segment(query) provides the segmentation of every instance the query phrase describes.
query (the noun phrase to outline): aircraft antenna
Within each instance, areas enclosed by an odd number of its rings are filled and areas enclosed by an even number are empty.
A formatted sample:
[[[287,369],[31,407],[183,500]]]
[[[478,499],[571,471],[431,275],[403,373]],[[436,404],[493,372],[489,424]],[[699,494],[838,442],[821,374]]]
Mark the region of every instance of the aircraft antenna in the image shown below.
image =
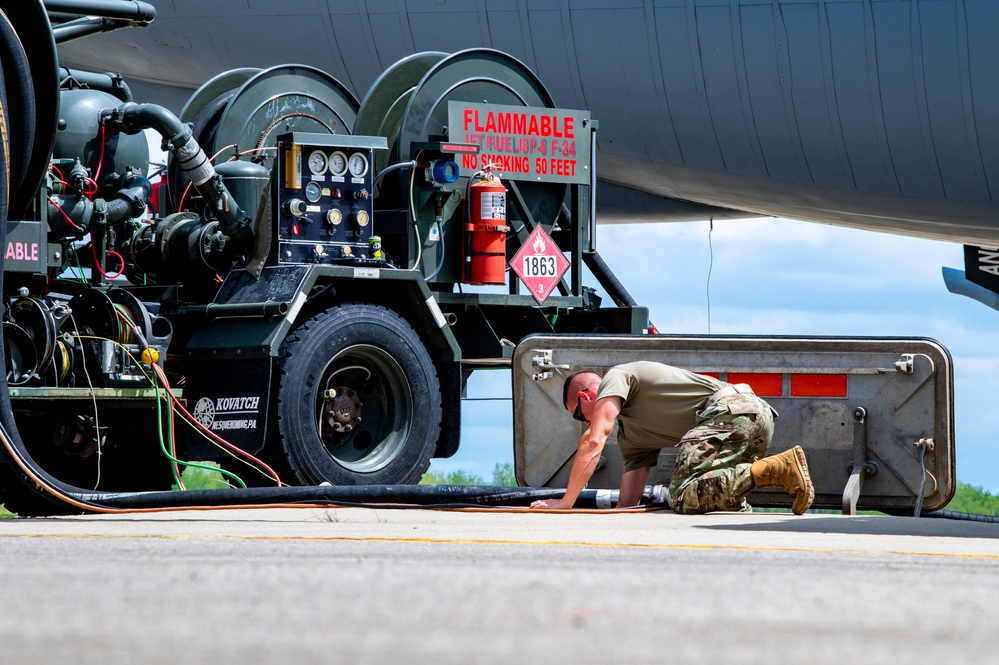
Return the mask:
[[[713,248],[712,243],[713,221],[713,216],[709,220],[708,244],[709,248],[709,267],[706,282],[707,317],[707,331],[710,336],[711,333],[711,309],[710,286],[710,282],[713,269]]]

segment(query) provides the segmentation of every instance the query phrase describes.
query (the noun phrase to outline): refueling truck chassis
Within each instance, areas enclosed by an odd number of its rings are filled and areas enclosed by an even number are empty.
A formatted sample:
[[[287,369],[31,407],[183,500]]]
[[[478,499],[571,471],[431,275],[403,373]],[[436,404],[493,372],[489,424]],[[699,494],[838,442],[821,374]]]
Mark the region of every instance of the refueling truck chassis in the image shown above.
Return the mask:
[[[388,69],[360,103],[346,87],[321,70],[297,65],[223,72],[196,91],[179,114],[135,99],[120,76],[59,69],[55,44],[106,30],[147,24],[156,13],[146,2],[0,0],[4,71],[5,164],[9,170],[3,285],[3,346],[10,413],[3,426],[32,462],[63,484],[106,492],[167,489],[179,482],[177,460],[213,460],[251,484],[355,485],[417,483],[432,458],[454,455],[460,440],[460,394],[471,370],[509,366],[515,345],[530,334],[555,332],[639,334],[648,330],[648,311],[635,305],[593,251],[595,123],[586,112],[558,110],[540,80],[518,61],[494,50],[417,54]],[[0,501],[23,515],[66,510],[43,497],[7,449]],[[602,308],[594,290],[581,283],[586,261],[620,307]],[[149,172],[148,133],[156,133],[170,161],[158,174]],[[519,266],[532,293],[520,293]],[[234,462],[249,453],[251,470]]]

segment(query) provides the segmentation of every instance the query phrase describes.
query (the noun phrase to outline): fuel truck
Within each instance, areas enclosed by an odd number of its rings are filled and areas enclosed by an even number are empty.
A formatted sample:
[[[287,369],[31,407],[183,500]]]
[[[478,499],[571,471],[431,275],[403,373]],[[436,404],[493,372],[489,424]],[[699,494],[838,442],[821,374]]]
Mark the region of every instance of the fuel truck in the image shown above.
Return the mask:
[[[197,89],[180,114],[134,99],[126,81],[112,73],[82,72],[59,67],[57,44],[112,29],[143,26],[155,18],[155,8],[143,2],[2,0],[4,195],[3,327],[7,437],[20,439],[24,457],[65,485],[107,492],[170,489],[179,461],[213,460],[249,485],[378,485],[417,483],[433,458],[453,456],[459,446],[462,387],[473,370],[509,366],[515,345],[528,335],[563,331],[638,334],[648,331],[648,311],[635,305],[591,249],[596,121],[585,112],[558,110],[540,80],[517,60],[492,50],[416,54],[387,69],[360,101],[339,81],[316,68],[294,65],[224,72]],[[59,510],[14,460],[9,441],[4,456],[1,503],[23,515]],[[594,289],[582,285],[584,259],[624,305],[603,307]],[[150,132],[168,155],[167,164],[150,171]]]
[[[541,80],[519,60],[493,49],[415,53],[387,68],[359,100],[345,85],[317,67],[295,64],[224,71],[197,88],[178,113],[136,98],[121,75],[61,67],[56,45],[116,29],[142,29],[156,17],[148,2],[96,0],[0,0],[0,210],[4,378],[0,383],[0,502],[19,514],[187,505],[382,499],[420,502],[414,487],[433,459],[453,456],[461,441],[461,397],[468,378],[476,370],[510,368],[512,377],[515,469],[520,501],[561,495],[581,431],[562,406],[562,378],[575,371],[597,371],[631,360],[658,360],[751,387],[781,414],[770,453],[801,443],[809,458],[817,506],[918,514],[944,507],[955,492],[952,360],[934,340],[661,335],[600,258],[595,246],[598,122],[585,110],[559,109]],[[186,491],[180,467],[216,462],[235,490]],[[616,487],[622,467],[613,436],[587,490]],[[668,484],[676,450],[664,450],[650,479]],[[749,498],[754,505],[786,506],[788,497],[758,489]],[[168,157],[150,167],[150,136]],[[611,303],[583,283],[585,265]],[[433,500],[459,500],[453,487]]]

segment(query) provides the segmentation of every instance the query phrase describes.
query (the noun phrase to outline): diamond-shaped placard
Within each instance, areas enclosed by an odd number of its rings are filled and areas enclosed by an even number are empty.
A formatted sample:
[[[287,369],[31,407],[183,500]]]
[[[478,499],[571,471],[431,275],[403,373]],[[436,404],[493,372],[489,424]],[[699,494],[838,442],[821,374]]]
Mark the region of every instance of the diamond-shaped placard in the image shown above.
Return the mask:
[[[511,268],[528,288],[539,304],[544,302],[570,266],[569,262],[555,243],[542,227],[538,225],[527,240],[517,252],[509,264]]]

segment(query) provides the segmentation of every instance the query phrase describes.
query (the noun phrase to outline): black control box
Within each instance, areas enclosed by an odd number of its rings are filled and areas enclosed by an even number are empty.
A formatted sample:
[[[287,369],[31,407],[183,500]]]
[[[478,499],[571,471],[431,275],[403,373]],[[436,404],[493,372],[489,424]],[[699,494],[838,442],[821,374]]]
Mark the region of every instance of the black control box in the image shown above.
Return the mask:
[[[278,262],[288,264],[325,264],[347,263],[362,259],[381,258],[374,254],[372,238],[376,239],[373,220],[374,149],[388,149],[385,137],[366,137],[345,135],[292,133],[279,136],[273,214],[277,224],[278,246]]]

